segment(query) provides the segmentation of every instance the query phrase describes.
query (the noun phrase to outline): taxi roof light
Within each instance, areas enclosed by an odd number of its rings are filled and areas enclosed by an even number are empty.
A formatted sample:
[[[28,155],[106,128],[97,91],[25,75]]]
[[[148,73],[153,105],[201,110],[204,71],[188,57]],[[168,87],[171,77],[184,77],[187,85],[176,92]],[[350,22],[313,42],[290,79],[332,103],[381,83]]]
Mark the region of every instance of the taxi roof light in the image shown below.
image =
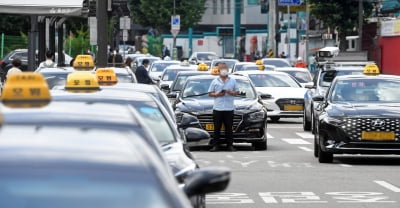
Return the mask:
[[[209,68],[207,64],[203,63],[202,63],[198,65],[197,70],[198,71],[208,71]]]
[[[375,64],[367,64],[364,68],[363,73],[366,75],[379,75],[380,73],[379,67]]]
[[[78,55],[74,61],[73,63],[73,67],[75,70],[88,71],[92,70],[94,67],[95,66],[94,63],[93,57],[90,55]]]
[[[45,79],[42,74],[33,72],[23,72],[19,73],[11,74],[7,79],[5,84],[3,88],[3,92],[1,96],[2,102],[6,105],[10,107],[39,107],[47,105],[50,102],[51,98],[48,85]]]
[[[105,85],[115,85],[118,81],[115,71],[111,68],[98,68],[96,71],[96,77],[99,84],[100,85],[104,86]]]
[[[255,64],[258,65],[263,65],[263,64],[262,60],[256,60]]]
[[[218,66],[214,66],[211,70],[211,74],[214,75],[220,75],[220,72]]]
[[[99,84],[97,80],[96,75],[90,72],[81,71],[77,71],[77,72],[70,73],[67,78],[67,80],[65,88],[66,90],[79,91],[85,90],[88,91],[95,91],[99,90]]]

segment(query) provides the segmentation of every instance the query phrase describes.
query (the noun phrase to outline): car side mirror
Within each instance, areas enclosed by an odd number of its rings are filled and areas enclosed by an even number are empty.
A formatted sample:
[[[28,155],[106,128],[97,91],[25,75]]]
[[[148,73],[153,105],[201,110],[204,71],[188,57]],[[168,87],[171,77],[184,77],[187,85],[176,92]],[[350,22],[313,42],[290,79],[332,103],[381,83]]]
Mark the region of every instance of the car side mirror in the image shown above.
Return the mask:
[[[263,99],[268,99],[272,98],[271,94],[264,93],[260,93],[260,97]]]
[[[305,85],[304,87],[308,89],[314,89],[315,88],[314,85]]]
[[[168,91],[170,90],[168,89],[170,89],[168,84],[161,84],[160,88],[163,90]]]
[[[176,99],[177,97],[177,93],[175,92],[171,92],[167,94],[168,99],[169,98]]]
[[[317,102],[321,102],[324,101],[324,96],[320,95],[319,95],[312,97],[312,100]]]
[[[210,138],[210,134],[206,131],[202,129],[198,128],[188,127],[190,128],[185,129],[185,135],[188,143],[189,142],[196,142],[201,140],[205,140]]]
[[[187,196],[190,197],[196,195],[201,195],[210,193],[214,192],[218,192],[222,191],[226,189],[229,183],[230,179],[230,172],[231,172],[228,168],[222,167],[206,167],[208,168],[203,168],[195,170],[194,172],[188,175],[185,181],[185,185],[183,189]]]
[[[177,124],[178,128],[182,128],[185,129],[189,127],[199,126],[198,125],[200,124],[199,120],[195,116],[185,113],[182,116],[181,121],[178,123]]]

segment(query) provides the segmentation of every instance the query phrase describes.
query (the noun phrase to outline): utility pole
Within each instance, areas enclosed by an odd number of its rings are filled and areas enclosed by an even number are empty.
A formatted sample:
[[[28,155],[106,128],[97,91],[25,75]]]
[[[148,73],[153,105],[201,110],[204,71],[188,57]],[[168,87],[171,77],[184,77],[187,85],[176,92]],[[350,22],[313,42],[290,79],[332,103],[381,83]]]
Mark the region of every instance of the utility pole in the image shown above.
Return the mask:
[[[234,11],[234,17],[233,34],[233,42],[234,58],[238,59],[238,46],[237,42],[238,37],[240,37],[241,16],[241,0],[235,0]]]
[[[358,20],[359,24],[358,33],[358,45],[357,49],[358,51],[362,51],[362,41],[363,25],[363,0],[359,0],[358,5]]]
[[[97,64],[96,62],[97,67],[107,67],[107,60],[108,62],[107,55],[107,43],[108,35],[107,34],[108,16],[107,9],[108,5],[108,1],[104,1],[98,0],[96,3],[97,30],[97,41],[98,45]]]
[[[277,54],[276,45],[277,47],[276,39],[276,35],[279,35],[276,30],[277,18],[276,20],[277,15],[275,14],[277,13],[276,2],[278,1],[274,0],[268,0],[269,2],[269,12],[268,31],[268,47],[270,47],[266,50],[273,49]]]
[[[176,14],[176,0],[174,0],[173,3],[173,15],[175,18]],[[173,48],[172,46],[173,50],[176,48],[176,35],[173,35]]]
[[[308,66],[309,64],[310,66],[309,59],[309,30],[309,20],[310,16],[309,5],[309,0],[306,0],[306,43],[305,60]]]

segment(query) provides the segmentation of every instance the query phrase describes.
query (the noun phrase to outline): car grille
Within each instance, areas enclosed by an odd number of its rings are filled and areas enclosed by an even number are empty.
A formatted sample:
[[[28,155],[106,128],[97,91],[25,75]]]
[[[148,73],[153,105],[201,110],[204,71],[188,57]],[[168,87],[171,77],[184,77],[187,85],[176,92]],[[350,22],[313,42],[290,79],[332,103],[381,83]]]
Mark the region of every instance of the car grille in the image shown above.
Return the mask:
[[[276,102],[277,105],[279,106],[280,110],[284,110],[284,106],[287,105],[299,105],[303,106],[304,104],[304,99],[295,99],[286,98],[282,99],[278,99]]]
[[[373,121],[377,120],[378,118],[346,118],[342,121],[344,121],[344,125],[342,127],[346,134],[353,140],[361,140],[361,132],[364,131],[380,131],[384,132],[385,131],[389,132],[390,131],[395,132],[395,135],[396,141],[399,141],[400,133],[400,119],[398,118],[380,118],[378,119],[385,122],[384,123],[383,125],[378,125],[374,126],[372,125]]]
[[[206,124],[213,124],[213,115],[211,114],[201,114],[203,115],[198,115],[197,117],[200,122],[201,127],[204,129]],[[238,126],[242,120],[243,119],[242,115],[236,115],[235,113],[233,121],[233,130],[236,130]]]

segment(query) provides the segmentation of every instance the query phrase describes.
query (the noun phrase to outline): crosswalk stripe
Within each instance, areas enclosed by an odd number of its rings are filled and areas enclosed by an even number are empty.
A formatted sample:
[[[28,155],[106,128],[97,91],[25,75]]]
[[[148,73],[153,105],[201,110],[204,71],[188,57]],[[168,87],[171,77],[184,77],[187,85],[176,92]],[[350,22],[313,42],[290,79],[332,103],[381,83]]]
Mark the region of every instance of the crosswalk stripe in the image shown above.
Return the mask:
[[[312,133],[308,132],[296,132],[297,135],[302,138],[307,139],[313,139],[314,137],[314,135]]]
[[[400,188],[393,185],[387,182],[383,181],[373,181],[376,183],[394,192],[399,193],[400,193]]]
[[[292,138],[284,138],[286,139],[281,139],[284,141],[290,144],[311,144],[311,143],[307,141],[302,139]]]
[[[303,150],[308,152],[312,152],[313,150],[307,147],[300,146],[299,148]]]

